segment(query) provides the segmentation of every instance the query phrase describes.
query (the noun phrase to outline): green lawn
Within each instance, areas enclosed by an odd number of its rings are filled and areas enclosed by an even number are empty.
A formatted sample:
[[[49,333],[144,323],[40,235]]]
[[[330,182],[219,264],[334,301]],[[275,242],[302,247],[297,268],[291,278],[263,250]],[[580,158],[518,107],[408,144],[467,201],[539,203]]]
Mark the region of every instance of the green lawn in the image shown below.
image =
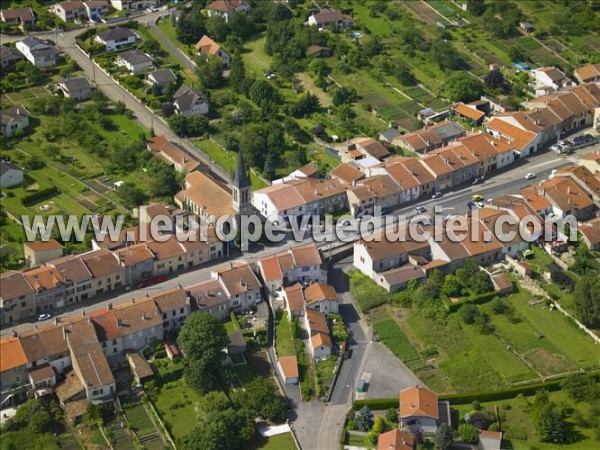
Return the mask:
[[[392,318],[388,318],[374,322],[374,330],[384,344],[393,354],[410,367],[417,367],[422,366],[422,361],[418,353],[401,329]]]
[[[523,429],[527,434],[527,440],[503,440],[502,448],[511,448],[515,450],[528,450],[535,448],[553,450],[586,450],[598,447],[598,441],[594,441],[594,429],[582,427],[578,420],[572,418],[568,421],[573,424],[574,430],[579,438],[576,442],[570,444],[558,445],[539,441],[527,409],[533,400],[532,396],[508,400],[480,403],[483,411],[491,413],[497,408],[506,417],[501,423],[506,436],[507,429]],[[564,404],[569,410],[585,416],[589,414],[590,406],[586,403],[578,403],[572,400],[567,393],[558,391],[547,394],[552,402]],[[457,411],[461,419],[472,410],[472,405],[466,404],[464,405],[451,405],[451,408]]]
[[[375,307],[391,301],[393,295],[387,292],[368,277],[357,270],[350,270],[348,275],[350,290],[357,304],[362,312],[365,312]]]
[[[296,355],[290,323],[286,312],[279,312],[278,322],[275,328],[276,349],[278,357]]]
[[[234,366],[234,371],[238,377],[242,385],[249,383],[255,378],[255,374],[249,362],[243,365],[238,365]]]
[[[251,445],[250,450],[296,450],[297,448],[294,440],[290,432],[288,432],[265,438],[260,437],[256,439],[255,443]]]
[[[254,72],[257,76],[262,77],[265,71],[269,70],[272,60],[270,56],[265,53],[264,48],[266,38],[263,36],[258,39],[246,43],[244,52],[242,56],[244,61],[245,66],[249,71]]]
[[[162,387],[154,403],[160,413],[161,417],[168,425],[169,430],[176,439],[181,438],[196,425],[201,409],[200,403],[201,399],[200,395],[186,384],[184,378],[178,380],[167,384]]]
[[[194,145],[205,153],[215,162],[227,172],[230,173],[234,170],[237,163],[237,155],[224,149],[213,141],[207,139],[203,140],[194,140]],[[252,186],[255,191],[268,185],[265,182],[251,170],[250,175]]]
[[[192,47],[182,43],[177,39],[176,31],[172,24],[170,19],[158,20],[158,27],[172,43],[182,50],[186,55],[190,55],[190,51]]]

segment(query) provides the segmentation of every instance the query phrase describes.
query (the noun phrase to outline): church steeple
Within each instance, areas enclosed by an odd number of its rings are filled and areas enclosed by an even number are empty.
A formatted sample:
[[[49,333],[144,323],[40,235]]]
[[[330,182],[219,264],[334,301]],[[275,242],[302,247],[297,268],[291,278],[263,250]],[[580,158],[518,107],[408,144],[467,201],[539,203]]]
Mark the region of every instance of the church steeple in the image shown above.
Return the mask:
[[[233,203],[232,205],[234,210],[239,213],[242,209],[250,203],[250,190],[251,184],[243,158],[242,152],[238,150],[237,166],[232,178],[232,189]]]

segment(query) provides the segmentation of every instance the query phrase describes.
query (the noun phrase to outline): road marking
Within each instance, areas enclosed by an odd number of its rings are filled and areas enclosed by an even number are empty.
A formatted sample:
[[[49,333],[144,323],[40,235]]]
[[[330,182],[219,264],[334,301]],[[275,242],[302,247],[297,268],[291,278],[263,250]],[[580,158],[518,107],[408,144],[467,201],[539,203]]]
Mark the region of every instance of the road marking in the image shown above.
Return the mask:
[[[529,167],[531,169],[542,166],[548,164],[560,161],[564,161],[563,160],[562,158],[558,158],[556,159],[555,159],[542,163]]]

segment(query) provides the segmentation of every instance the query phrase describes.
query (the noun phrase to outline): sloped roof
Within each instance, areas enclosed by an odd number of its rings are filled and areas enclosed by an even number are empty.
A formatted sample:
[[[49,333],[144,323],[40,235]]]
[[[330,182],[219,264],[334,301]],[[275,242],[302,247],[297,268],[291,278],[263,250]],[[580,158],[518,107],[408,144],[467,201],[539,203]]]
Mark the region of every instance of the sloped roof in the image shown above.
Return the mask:
[[[14,337],[0,339],[0,373],[22,366],[27,365],[27,359],[19,339]]]
[[[285,288],[284,290],[290,311],[303,311],[304,307],[304,299],[303,290],[302,286],[298,283],[293,285]]]
[[[436,393],[424,387],[415,387],[410,387],[399,392],[400,414],[400,418],[404,418],[418,416],[423,416],[430,417],[435,419],[439,419],[438,398]]]

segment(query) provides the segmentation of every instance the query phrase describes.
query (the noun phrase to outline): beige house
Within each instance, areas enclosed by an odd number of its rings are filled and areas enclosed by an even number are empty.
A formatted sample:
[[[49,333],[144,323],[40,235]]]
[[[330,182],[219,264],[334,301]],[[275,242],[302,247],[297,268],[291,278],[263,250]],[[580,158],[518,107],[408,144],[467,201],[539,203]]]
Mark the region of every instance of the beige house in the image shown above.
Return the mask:
[[[33,315],[35,311],[34,290],[25,277],[21,272],[8,271],[0,274],[0,324],[3,326],[15,321],[18,321]]]
[[[93,276],[91,290],[93,296],[112,291],[114,289],[118,289],[124,286],[125,282],[125,270],[120,264],[116,255],[108,250],[101,249],[82,254],[81,258]]]
[[[50,261],[53,259],[60,258],[63,254],[63,246],[55,240],[53,239],[47,241],[24,242],[24,253],[26,262],[28,267],[37,267]]]

